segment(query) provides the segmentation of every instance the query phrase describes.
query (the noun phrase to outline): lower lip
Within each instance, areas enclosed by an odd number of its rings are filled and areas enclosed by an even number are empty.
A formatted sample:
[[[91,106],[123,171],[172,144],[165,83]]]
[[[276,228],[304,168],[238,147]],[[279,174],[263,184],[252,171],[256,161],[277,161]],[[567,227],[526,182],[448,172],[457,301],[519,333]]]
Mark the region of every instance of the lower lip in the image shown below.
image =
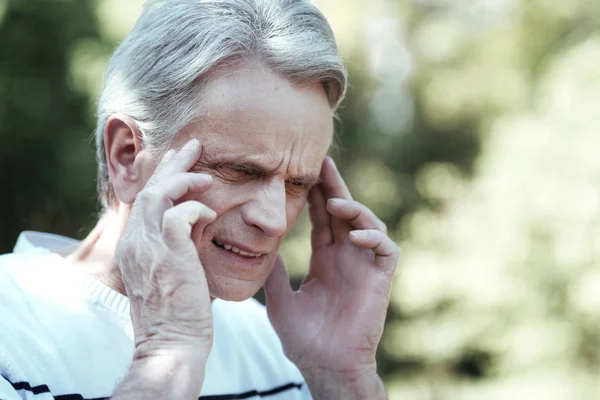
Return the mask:
[[[221,252],[224,256],[229,257],[231,261],[246,268],[254,268],[260,266],[263,262],[265,258],[265,254],[258,257],[245,257],[240,255],[221,247],[216,245],[217,244],[212,243],[215,248]]]

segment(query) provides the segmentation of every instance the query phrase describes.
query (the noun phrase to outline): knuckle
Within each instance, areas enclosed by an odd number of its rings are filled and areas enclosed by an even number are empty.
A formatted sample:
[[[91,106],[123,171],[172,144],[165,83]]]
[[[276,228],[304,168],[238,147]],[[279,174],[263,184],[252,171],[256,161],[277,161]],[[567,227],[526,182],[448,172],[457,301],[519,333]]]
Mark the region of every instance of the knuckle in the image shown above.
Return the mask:
[[[353,201],[352,208],[350,208],[347,212],[350,216],[350,221],[355,221],[360,220],[363,215],[364,215],[363,210],[363,206],[358,203],[355,201]]]
[[[170,201],[165,192],[162,188],[155,186],[145,188],[139,192],[136,201],[139,200],[143,204],[159,204],[164,207],[168,206]],[[152,215],[147,217],[153,217]]]
[[[377,242],[379,247],[383,247],[387,245],[386,241],[389,239],[384,233],[377,229],[373,230],[373,236],[374,238]]]
[[[363,214],[363,212],[366,207],[366,206],[356,200],[349,200],[350,204],[355,211],[356,214],[358,215]]]
[[[195,213],[199,213],[203,211],[206,207],[204,204],[198,201],[192,200],[191,200],[187,202],[186,206],[189,207],[190,211]]]
[[[175,209],[171,208],[163,215],[163,219],[162,234],[164,239],[168,244],[172,245],[174,240],[176,243],[181,238],[183,233],[188,234],[191,229],[191,227],[186,218],[180,215]]]
[[[198,201],[191,201],[190,204],[190,213],[194,215],[194,219],[197,219],[201,217],[210,216],[210,215],[215,213],[213,210],[204,204]]]
[[[136,197],[141,202],[148,202],[157,197],[156,190],[153,186],[147,186],[147,187],[140,191]]]
[[[176,208],[169,208],[163,215],[163,227],[165,228],[169,228],[171,227],[180,225],[184,220],[177,212]]]

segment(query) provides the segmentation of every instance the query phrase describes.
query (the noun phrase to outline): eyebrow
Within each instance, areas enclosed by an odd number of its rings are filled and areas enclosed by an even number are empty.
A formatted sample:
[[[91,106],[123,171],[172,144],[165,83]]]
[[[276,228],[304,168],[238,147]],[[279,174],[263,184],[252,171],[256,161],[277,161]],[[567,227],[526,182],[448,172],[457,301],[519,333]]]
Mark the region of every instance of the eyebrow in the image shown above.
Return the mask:
[[[250,161],[228,160],[230,161],[214,161],[209,163],[209,166],[213,168],[230,168],[238,171],[242,171],[252,175],[262,176],[266,176],[272,173],[273,171],[258,163]],[[301,175],[297,176],[289,176],[288,181],[308,186],[312,186],[320,182],[320,178],[312,175]]]

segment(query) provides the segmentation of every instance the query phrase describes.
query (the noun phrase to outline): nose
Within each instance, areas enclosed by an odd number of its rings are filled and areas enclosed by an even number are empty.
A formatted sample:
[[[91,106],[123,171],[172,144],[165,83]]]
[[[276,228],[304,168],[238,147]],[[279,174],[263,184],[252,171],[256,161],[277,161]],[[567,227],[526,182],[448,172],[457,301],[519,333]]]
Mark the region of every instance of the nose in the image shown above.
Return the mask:
[[[243,209],[242,215],[245,223],[262,231],[266,236],[277,237],[283,235],[287,230],[286,197],[285,182],[273,178],[269,179],[265,179],[254,192],[248,202]]]

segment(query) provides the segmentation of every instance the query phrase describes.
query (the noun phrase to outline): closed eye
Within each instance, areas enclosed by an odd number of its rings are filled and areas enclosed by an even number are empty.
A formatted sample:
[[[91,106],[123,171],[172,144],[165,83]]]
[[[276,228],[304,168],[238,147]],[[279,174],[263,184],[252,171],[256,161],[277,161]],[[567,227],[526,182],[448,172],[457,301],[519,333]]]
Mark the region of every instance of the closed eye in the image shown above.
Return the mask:
[[[312,178],[306,179],[298,178],[300,179],[289,179],[286,183],[287,192],[294,197],[301,197],[307,195],[311,188],[315,185],[317,180]]]
[[[232,180],[245,180],[251,178],[259,177],[264,175],[264,171],[251,165],[231,162],[220,162],[211,164],[211,168],[218,172],[225,178]]]
[[[306,186],[306,182],[299,180],[292,179],[287,182],[293,185],[299,187]]]

